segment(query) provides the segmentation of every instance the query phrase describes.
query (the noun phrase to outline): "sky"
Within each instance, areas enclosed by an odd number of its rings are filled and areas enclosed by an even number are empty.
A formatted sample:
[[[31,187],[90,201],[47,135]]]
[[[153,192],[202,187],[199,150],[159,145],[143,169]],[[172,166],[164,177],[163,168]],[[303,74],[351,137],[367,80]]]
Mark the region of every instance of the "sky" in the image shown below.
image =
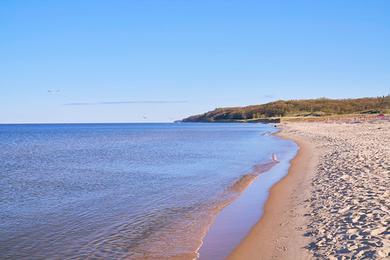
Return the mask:
[[[386,95],[390,93],[390,1],[371,0],[265,1],[227,0],[223,1],[125,0],[106,1],[92,0],[41,1],[35,0],[0,1],[0,123],[170,122],[190,115],[202,113],[218,107],[258,104],[281,99],[327,98],[349,98]]]

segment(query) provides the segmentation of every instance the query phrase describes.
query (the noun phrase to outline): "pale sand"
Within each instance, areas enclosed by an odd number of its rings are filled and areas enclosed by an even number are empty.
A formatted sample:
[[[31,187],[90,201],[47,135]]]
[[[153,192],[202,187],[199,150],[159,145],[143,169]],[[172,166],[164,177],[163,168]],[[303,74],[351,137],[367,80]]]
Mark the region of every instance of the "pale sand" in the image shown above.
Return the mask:
[[[266,204],[263,217],[236,249],[232,253],[229,259],[333,259],[390,258],[390,122],[385,122],[350,124],[340,123],[289,123],[282,126],[282,132],[278,135],[295,140],[301,148],[293,162],[288,175],[271,189],[270,197]]]

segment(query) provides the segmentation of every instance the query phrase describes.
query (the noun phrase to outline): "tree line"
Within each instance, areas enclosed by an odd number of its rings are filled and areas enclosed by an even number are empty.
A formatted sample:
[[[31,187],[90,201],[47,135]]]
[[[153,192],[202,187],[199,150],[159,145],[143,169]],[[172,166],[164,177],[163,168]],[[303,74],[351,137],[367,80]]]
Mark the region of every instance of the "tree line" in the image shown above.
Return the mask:
[[[242,107],[218,108],[212,111],[199,115],[189,117],[183,120],[185,122],[208,122],[252,120],[265,118],[282,117],[307,117],[312,116],[317,117],[333,115],[351,114],[358,113],[364,114],[367,113],[388,113],[390,109],[390,95],[370,98],[346,99],[332,99],[326,98],[299,100],[280,100],[260,105],[257,105]]]

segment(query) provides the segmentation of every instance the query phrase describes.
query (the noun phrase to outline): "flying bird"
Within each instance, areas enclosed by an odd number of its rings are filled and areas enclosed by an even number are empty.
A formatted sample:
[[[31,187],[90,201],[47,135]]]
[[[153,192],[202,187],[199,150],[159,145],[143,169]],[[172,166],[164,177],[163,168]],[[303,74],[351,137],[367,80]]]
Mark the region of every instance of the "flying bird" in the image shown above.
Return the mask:
[[[60,93],[60,90],[56,89],[58,90],[49,90],[51,89],[47,90],[47,91],[49,94],[56,93]]]

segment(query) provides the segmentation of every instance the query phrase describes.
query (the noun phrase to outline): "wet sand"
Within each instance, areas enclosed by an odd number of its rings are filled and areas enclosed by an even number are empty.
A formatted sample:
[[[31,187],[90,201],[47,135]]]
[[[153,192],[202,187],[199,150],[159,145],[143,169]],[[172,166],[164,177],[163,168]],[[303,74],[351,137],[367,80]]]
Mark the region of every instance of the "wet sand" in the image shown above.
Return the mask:
[[[265,207],[264,215],[247,236],[231,254],[229,259],[318,259],[376,258],[380,259],[390,257],[390,163],[390,122],[384,122],[354,124],[336,123],[290,123],[282,125],[282,131],[278,135],[295,141],[301,148],[293,161],[288,175],[273,187]]]
[[[199,250],[199,259],[225,259],[229,254],[241,241],[255,224],[261,216],[263,209],[262,205],[264,205],[268,196],[268,190],[287,173],[289,166],[289,161],[295,154],[295,150],[290,152],[288,159],[284,159],[280,161],[273,161],[260,165],[255,166],[252,173],[243,176],[229,189],[229,193],[234,192],[234,197],[221,208],[216,210],[218,211],[212,224],[203,240],[202,246]]]
[[[314,147],[308,142],[299,137],[291,138],[293,136],[287,136],[294,140],[300,147],[298,153],[291,163],[288,175],[271,188],[269,197],[266,203],[263,216],[248,235],[232,253],[228,259],[274,259],[279,258],[302,259],[309,258],[308,252],[303,247],[307,244],[307,239],[303,236],[304,228],[306,224],[304,220],[301,216],[304,212],[303,203],[309,192],[311,176],[318,156],[314,151]],[[279,131],[278,136],[285,138],[287,135]]]

